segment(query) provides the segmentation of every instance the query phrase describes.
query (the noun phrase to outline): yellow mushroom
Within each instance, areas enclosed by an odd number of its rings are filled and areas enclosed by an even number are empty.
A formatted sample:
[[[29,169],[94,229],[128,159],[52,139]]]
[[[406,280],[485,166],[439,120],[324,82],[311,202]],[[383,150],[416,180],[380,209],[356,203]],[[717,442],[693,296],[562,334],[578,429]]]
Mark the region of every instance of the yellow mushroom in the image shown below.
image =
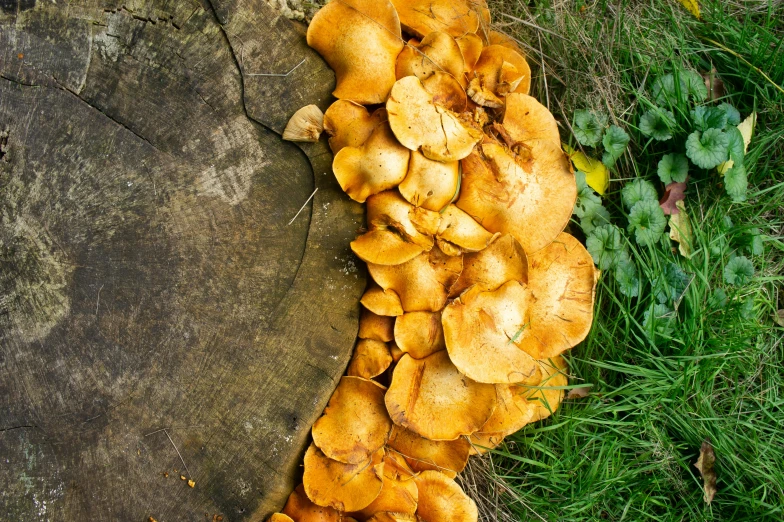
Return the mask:
[[[304,457],[304,467],[303,482],[306,495],[316,504],[333,508],[339,511],[358,511],[363,509],[376,499],[380,492],[383,484],[383,466],[384,448],[379,449],[369,460],[356,464],[346,464],[328,458],[317,448],[315,444],[311,444]]]
[[[363,106],[350,100],[336,100],[327,110],[324,114],[323,124],[324,130],[329,137],[329,144],[333,154],[337,154],[343,147],[361,147],[378,125],[387,121],[386,108],[380,108],[371,113]]]
[[[451,441],[432,441],[400,426],[394,425],[387,446],[395,453],[401,454],[413,471],[419,472],[429,470],[435,470],[453,478],[464,469],[467,463],[471,446],[464,436]]]
[[[360,377],[367,379],[371,379],[383,373],[391,364],[393,360],[388,347],[386,343],[380,341],[368,339],[359,339],[353,353],[352,358],[347,369],[346,375]]]
[[[444,338],[440,312],[432,312],[420,311],[406,313],[396,318],[394,330],[395,342],[401,350],[416,359],[421,359],[446,348]]]
[[[475,502],[467,496],[456,482],[445,475],[435,471],[424,471],[414,479],[417,485],[419,493],[419,502],[416,515],[421,519],[426,521],[453,522],[476,522],[478,518],[478,510]]]

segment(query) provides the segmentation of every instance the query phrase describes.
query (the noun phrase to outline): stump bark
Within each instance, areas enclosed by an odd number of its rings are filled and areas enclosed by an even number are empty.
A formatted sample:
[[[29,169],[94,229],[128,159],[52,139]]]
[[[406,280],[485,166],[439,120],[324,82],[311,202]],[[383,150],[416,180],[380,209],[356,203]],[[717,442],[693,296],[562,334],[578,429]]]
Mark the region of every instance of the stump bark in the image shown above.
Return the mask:
[[[365,283],[347,246],[362,222],[362,209],[343,195],[330,171],[331,156],[324,142],[298,147],[279,138],[290,114],[311,102],[325,109],[335,82],[331,71],[305,43],[304,34],[261,0],[81,0],[70,1],[0,0],[0,463],[0,518],[11,520],[214,520],[261,520],[282,506],[299,473],[299,463],[311,426],[327,402],[349,358],[357,327],[358,300]],[[316,188],[315,196],[291,222]]]

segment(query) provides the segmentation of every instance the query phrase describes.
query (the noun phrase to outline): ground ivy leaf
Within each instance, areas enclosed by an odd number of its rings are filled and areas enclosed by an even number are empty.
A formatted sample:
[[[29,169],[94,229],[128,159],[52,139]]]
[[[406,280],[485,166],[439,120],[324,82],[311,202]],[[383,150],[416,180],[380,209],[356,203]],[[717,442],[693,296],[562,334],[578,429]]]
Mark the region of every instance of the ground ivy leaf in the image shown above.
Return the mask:
[[[754,275],[754,267],[753,262],[744,256],[738,256],[731,259],[730,260],[725,267],[723,273],[725,282],[732,285],[738,286],[742,286],[749,282]]]
[[[713,448],[709,439],[706,439],[702,444],[700,450],[700,455],[697,461],[694,465],[698,470],[703,480],[704,500],[709,505],[713,500],[717,492],[716,481],[717,483],[717,477],[714,469],[715,455]]]
[[[710,169],[717,166],[727,159],[729,140],[726,133],[718,129],[711,128],[703,133],[696,131],[689,135],[686,142],[686,154],[693,163],[699,167],[705,169]]]
[[[586,237],[586,248],[591,255],[594,261],[600,270],[607,270],[615,266],[620,258],[620,254],[623,250],[623,245],[620,230],[614,225],[609,224],[597,227]]]
[[[657,105],[661,106],[674,105],[678,104],[679,91],[684,94],[686,90],[685,82],[681,79],[677,89],[674,75],[670,73],[655,79],[652,85],[652,95]]]
[[[664,304],[669,303],[673,305],[681,299],[689,284],[690,280],[689,276],[675,263],[669,262],[663,268],[660,274],[652,280],[652,290],[658,302]]]
[[[675,204],[679,212],[671,214],[669,222],[670,229],[669,238],[678,243],[679,252],[685,258],[690,259],[692,255],[693,239],[694,241],[692,226],[683,201],[679,201]]]
[[[635,297],[639,295],[639,279],[636,266],[629,256],[622,256],[615,268],[614,275],[620,292],[628,297]]]
[[[661,238],[666,226],[667,222],[663,212],[656,200],[641,200],[634,204],[630,210],[628,231],[634,232],[636,241],[642,246],[653,245]]]
[[[720,310],[725,308],[728,303],[728,298],[726,292],[721,288],[716,288],[711,295],[708,300],[708,307],[711,308]]]
[[[658,196],[655,187],[651,183],[646,180],[640,179],[635,179],[624,186],[622,190],[622,200],[627,209],[631,209],[637,202],[645,200],[654,201],[658,201]]]
[[[605,225],[610,223],[610,216],[608,211],[602,206],[600,205],[593,209],[590,213],[586,213],[580,220],[580,225],[584,233],[587,234],[591,233],[596,227]]]
[[[655,108],[644,113],[640,119],[639,125],[639,129],[642,134],[653,138],[659,141],[665,141],[672,138],[674,129],[677,125],[672,112],[659,108]]]
[[[703,132],[712,128],[722,130],[726,128],[728,120],[728,115],[726,111],[718,107],[699,106],[691,111],[691,115],[692,121],[696,129]]]
[[[573,132],[576,138],[582,145],[594,147],[598,144],[601,139],[603,130],[607,122],[607,116],[603,114],[597,114],[591,111],[581,109],[574,112]]]
[[[665,188],[665,192],[662,198],[659,202],[661,208],[665,215],[675,215],[679,213],[679,208],[677,204],[685,199],[685,191],[687,186],[686,183],[676,182],[668,184]]]
[[[695,71],[689,70],[680,72],[682,80],[686,85],[686,90],[692,99],[698,102],[704,101],[708,95],[708,90],[701,75]]]
[[[748,184],[747,175],[745,167],[743,164],[737,164],[725,172],[724,179],[725,189],[734,202],[742,202],[746,200],[746,195]]]
[[[657,172],[660,179],[665,185],[673,182],[685,182],[688,174],[688,160],[684,154],[665,154],[659,162],[657,166]]]
[[[664,304],[657,303],[653,307],[648,309],[644,313],[643,327],[647,335],[653,340],[658,336],[668,337],[673,333],[674,329],[673,325],[674,321],[674,311]]]
[[[733,106],[729,103],[723,102],[717,107],[726,113],[727,117],[727,124],[732,126],[736,126],[741,123],[740,114],[738,110]]]
[[[611,125],[605,132],[602,141],[605,151],[616,161],[623,153],[625,151],[630,139],[628,134],[621,128],[615,125]]]

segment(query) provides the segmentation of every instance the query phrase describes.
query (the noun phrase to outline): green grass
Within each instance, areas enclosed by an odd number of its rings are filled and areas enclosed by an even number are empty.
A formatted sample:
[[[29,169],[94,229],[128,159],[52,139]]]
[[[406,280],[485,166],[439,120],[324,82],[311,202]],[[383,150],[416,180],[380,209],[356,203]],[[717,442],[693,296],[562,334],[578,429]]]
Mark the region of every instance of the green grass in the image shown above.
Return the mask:
[[[728,99],[744,116],[756,109],[759,123],[748,154],[749,196],[745,203],[732,203],[715,172],[693,172],[686,201],[695,230],[694,256],[689,261],[667,246],[641,247],[630,241],[644,284],[639,298],[625,298],[607,273],[598,286],[594,327],[587,339],[568,355],[573,385],[592,385],[588,398],[567,400],[551,419],[523,428],[487,459],[473,463],[462,482],[479,499],[484,519],[581,521],[594,520],[784,520],[784,329],[774,324],[775,311],[784,308],[784,90],[784,1],[702,2],[703,20],[696,20],[674,1],[520,2],[507,0],[491,3],[497,25],[523,43],[536,75],[532,94],[548,105],[560,123],[564,139],[573,142],[568,123],[575,108],[603,110],[633,137],[628,151],[619,162],[604,203],[623,228],[620,190],[625,180],[641,176],[656,183],[656,162],[663,149],[647,142],[636,129],[641,111],[650,105],[650,82],[679,62],[704,72],[714,68],[725,83]],[[643,326],[643,315],[655,301],[648,282],[674,261],[690,276],[688,288],[677,305],[671,333],[653,337]],[[733,252],[742,252],[754,227],[764,236],[764,254],[747,256],[755,263],[755,277],[745,286],[735,287],[724,282],[723,269]],[[715,449],[718,492],[710,506],[703,500],[702,481],[694,466],[702,441],[709,437]],[[720,307],[710,299],[719,287],[727,293],[727,306]],[[575,222],[571,232],[582,236]]]

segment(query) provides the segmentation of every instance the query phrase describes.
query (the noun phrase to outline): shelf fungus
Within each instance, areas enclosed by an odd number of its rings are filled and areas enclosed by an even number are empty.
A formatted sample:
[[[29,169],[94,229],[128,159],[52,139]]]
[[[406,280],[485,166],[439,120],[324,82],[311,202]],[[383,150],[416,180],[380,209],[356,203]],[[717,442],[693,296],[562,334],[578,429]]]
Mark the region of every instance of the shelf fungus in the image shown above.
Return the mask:
[[[570,159],[564,154],[555,117],[529,93],[532,73],[520,46],[509,37],[489,29],[489,12],[483,0],[331,0],[314,18],[306,36],[308,41],[336,71],[335,101],[322,117],[309,106],[297,112],[291,123],[300,137],[317,140],[322,122],[334,155],[332,171],[347,197],[366,205],[366,227],[349,246],[368,265],[369,285],[361,299],[357,341],[348,367],[324,412],[312,427],[313,442],[305,454],[303,480],[274,522],[334,522],[477,522],[478,508],[454,480],[466,467],[469,457],[496,448],[512,433],[552,415],[560,406],[568,380],[566,360],[561,355],[583,340],[591,327],[598,270],[581,242],[565,232],[578,192]]]

